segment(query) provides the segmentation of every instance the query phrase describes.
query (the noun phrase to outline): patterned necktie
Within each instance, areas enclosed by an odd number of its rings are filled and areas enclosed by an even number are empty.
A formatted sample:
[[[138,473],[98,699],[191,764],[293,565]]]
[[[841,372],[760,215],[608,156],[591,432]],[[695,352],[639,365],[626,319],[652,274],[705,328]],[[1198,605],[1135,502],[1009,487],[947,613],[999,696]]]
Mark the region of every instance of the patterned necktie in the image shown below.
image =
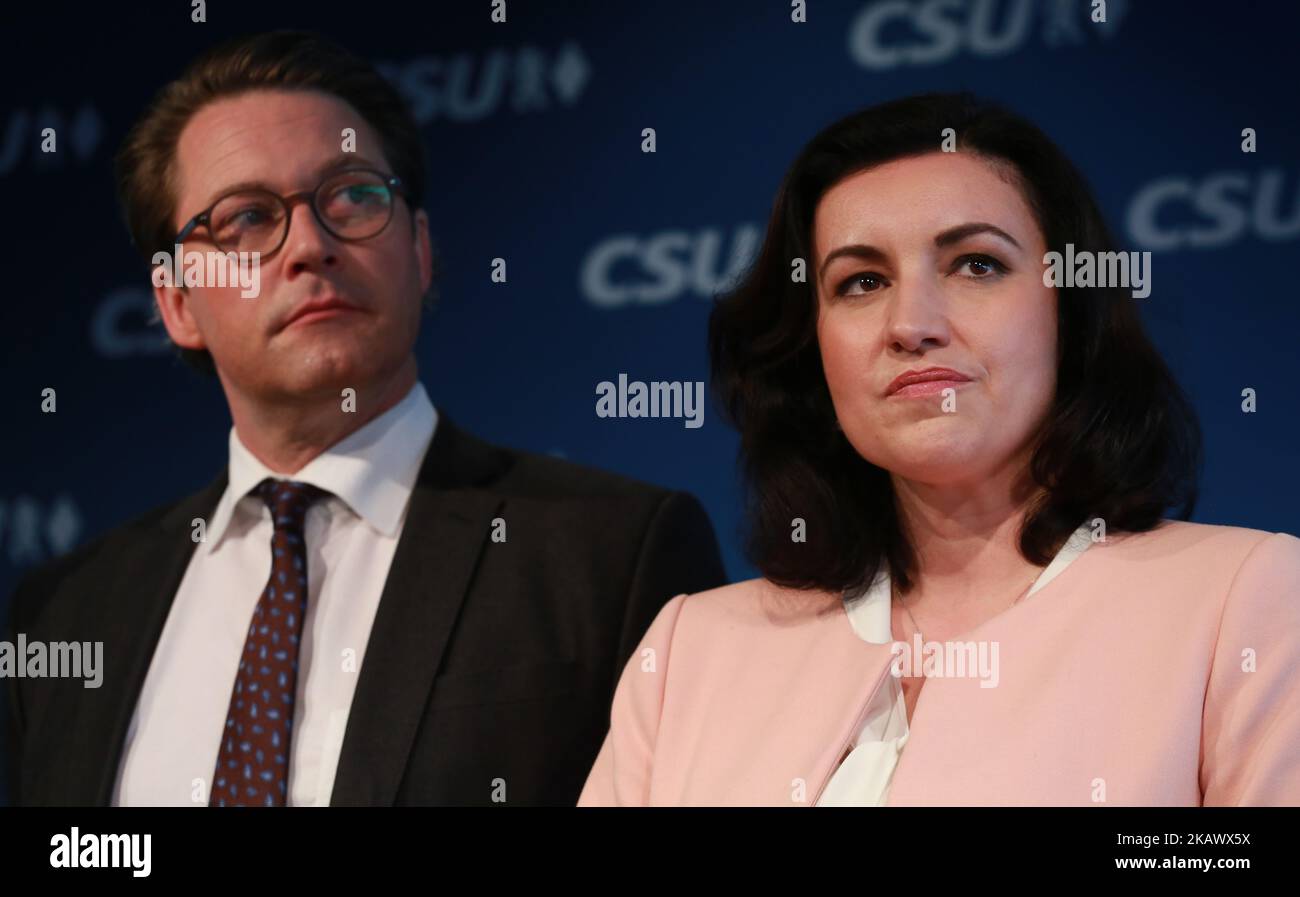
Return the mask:
[[[298,648],[308,597],[307,565],[303,525],[308,506],[330,493],[306,483],[267,478],[253,490],[270,508],[273,524],[271,575],[255,608],[232,691],[210,797],[210,806],[285,806],[298,667]]]

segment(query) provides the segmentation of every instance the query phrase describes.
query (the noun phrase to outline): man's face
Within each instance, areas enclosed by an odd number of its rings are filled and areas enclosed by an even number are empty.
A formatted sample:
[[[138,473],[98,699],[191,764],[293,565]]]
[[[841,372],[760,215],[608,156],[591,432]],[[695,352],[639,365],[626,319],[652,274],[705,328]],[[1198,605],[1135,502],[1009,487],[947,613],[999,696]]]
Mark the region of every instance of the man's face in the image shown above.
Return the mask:
[[[432,273],[427,217],[396,197],[391,221],[378,235],[359,242],[341,241],[323,228],[306,202],[291,209],[287,236],[280,250],[260,264],[260,295],[244,299],[239,286],[155,287],[165,325],[178,346],[210,351],[224,386],[267,401],[330,394],[349,386],[361,390],[394,374],[411,355],[418,329],[421,297],[430,284]],[[325,175],[341,168],[371,168],[393,175],[376,133],[349,104],[331,95],[310,91],[260,90],[212,102],[199,110],[182,131],[177,150],[175,230],[236,185],[256,184],[282,196],[315,188]],[[304,302],[338,298],[351,309],[292,318]],[[185,253],[214,251],[207,228],[199,227],[184,244]],[[355,152],[342,152],[345,128],[355,130]]]

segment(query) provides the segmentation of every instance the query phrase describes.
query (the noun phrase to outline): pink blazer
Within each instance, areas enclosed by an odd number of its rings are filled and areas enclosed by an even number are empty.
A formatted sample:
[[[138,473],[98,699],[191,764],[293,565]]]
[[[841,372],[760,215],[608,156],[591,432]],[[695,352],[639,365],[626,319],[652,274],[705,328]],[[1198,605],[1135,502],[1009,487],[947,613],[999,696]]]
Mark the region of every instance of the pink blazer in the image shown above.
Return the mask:
[[[1147,534],[1115,534],[1093,545],[1039,592],[967,633],[971,640],[997,640],[1000,674],[996,687],[981,687],[977,678],[930,678],[922,689],[888,796],[888,805],[1300,805],[1300,540],[1288,534],[1166,520]],[[857,736],[867,704],[891,670],[890,646],[866,643],[852,630],[841,601],[752,580],[672,599],[657,616],[621,676],[611,711],[611,726],[580,797],[579,805],[741,805],[812,806]]]

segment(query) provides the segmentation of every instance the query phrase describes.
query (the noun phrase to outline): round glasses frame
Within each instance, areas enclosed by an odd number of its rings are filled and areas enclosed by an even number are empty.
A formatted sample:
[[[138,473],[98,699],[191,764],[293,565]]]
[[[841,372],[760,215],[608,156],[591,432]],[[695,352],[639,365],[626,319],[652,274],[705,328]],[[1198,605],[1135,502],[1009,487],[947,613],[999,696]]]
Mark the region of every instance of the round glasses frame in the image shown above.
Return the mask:
[[[211,214],[219,204],[232,196],[246,194],[258,194],[274,199],[285,212],[279,240],[271,250],[261,252],[260,257],[263,261],[280,251],[287,239],[294,207],[301,202],[308,203],[318,223],[332,236],[344,242],[358,242],[371,239],[384,231],[393,218],[394,203],[388,203],[388,215],[383,224],[372,233],[359,237],[351,237],[339,234],[324,217],[315,201],[322,187],[341,177],[351,174],[369,174],[377,176],[386,188],[395,196],[400,196],[409,202],[409,196],[401,179],[374,169],[357,168],[336,171],[323,178],[313,189],[285,195],[281,195],[267,189],[253,188],[233,190],[218,197],[210,206],[191,218],[177,234],[173,242],[181,245],[200,225],[207,230],[212,243],[220,251],[234,251],[224,249],[218,241],[211,225]]]

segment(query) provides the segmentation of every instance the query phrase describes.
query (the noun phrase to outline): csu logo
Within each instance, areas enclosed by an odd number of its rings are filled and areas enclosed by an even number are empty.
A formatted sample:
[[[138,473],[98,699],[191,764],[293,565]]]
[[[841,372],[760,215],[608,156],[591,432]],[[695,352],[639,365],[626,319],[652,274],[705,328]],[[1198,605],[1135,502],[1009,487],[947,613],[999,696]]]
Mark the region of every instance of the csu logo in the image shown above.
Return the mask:
[[[111,290],[95,309],[90,321],[90,342],[100,357],[113,360],[142,355],[164,355],[170,352],[170,340],[160,328],[151,323],[155,301],[151,291],[132,285]]]
[[[877,71],[905,65],[936,65],[947,61],[964,51],[985,59],[1006,55],[1024,46],[1037,28],[1043,42],[1050,46],[1084,43],[1090,35],[1113,36],[1128,4],[1123,0],[1108,0],[1105,23],[1091,22],[1092,4],[1083,0],[885,0],[867,5],[853,20],[848,31],[849,56],[860,66]]]
[[[555,52],[529,46],[491,51],[482,60],[465,53],[450,58],[420,57],[401,64],[377,62],[376,67],[404,95],[418,124],[423,126],[441,117],[458,122],[479,121],[505,108],[516,114],[549,110],[560,105],[569,106],[578,101],[590,77],[590,67],[580,47],[569,42]]]
[[[1133,241],[1145,249],[1158,250],[1217,248],[1239,240],[1249,234],[1272,243],[1300,238],[1300,177],[1288,178],[1283,169],[1273,168],[1251,173],[1240,171],[1217,172],[1196,180],[1180,177],[1167,177],[1154,181],[1140,189],[1129,204],[1126,216],[1126,227]]]
[[[82,515],[75,502],[68,495],[60,495],[52,500],[40,499],[27,495],[0,498],[0,552],[12,567],[19,568],[40,563],[67,552],[76,545],[83,527]]]
[[[579,277],[581,292],[590,304],[602,308],[615,308],[633,304],[654,305],[670,302],[689,292],[706,300],[730,286],[753,260],[761,238],[761,228],[752,224],[742,224],[728,232],[722,228],[707,228],[697,231],[669,230],[647,236],[617,235],[605,239],[590,250],[582,263]]]

